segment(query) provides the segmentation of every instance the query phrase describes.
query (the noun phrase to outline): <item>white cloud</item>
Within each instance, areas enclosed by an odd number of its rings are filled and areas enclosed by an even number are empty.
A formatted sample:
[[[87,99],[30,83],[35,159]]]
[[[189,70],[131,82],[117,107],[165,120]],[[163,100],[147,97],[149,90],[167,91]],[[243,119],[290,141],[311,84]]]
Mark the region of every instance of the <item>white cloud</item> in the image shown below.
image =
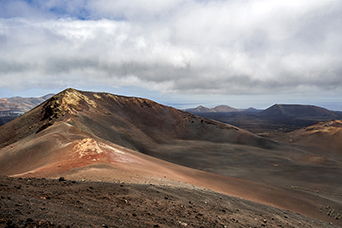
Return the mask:
[[[284,92],[303,90],[322,90],[341,89],[342,85],[341,73],[342,3],[336,0],[324,1],[272,1],[268,0],[246,1],[185,1],[181,0],[155,1],[109,1],[105,0],[91,1],[35,1],[35,7],[20,1],[15,1],[19,8],[0,20],[0,87],[19,88],[37,86],[69,85],[75,83],[79,85],[137,86],[166,93],[193,93],[236,94]],[[27,16],[28,12],[38,11],[43,20]],[[64,15],[56,14],[57,9],[64,9]],[[86,15],[90,20],[76,19],[80,16]],[[13,9],[14,3],[4,7]]]

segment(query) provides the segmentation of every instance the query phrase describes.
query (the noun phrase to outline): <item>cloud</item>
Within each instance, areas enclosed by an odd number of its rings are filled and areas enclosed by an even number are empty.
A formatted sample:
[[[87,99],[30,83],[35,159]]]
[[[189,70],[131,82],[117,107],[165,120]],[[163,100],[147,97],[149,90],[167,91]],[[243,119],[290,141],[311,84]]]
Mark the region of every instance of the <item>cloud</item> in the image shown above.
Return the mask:
[[[0,87],[19,88],[41,86],[50,87],[73,84],[82,85],[103,85],[115,87],[136,86],[165,93],[200,94],[249,94],[281,92],[339,90],[342,86],[341,70],[342,36],[342,3],[338,1],[274,1],[268,0],[246,1],[194,1],[170,0],[157,2],[151,1],[135,1],[81,0],[77,1],[37,0],[27,2],[16,0],[6,1],[0,15]]]

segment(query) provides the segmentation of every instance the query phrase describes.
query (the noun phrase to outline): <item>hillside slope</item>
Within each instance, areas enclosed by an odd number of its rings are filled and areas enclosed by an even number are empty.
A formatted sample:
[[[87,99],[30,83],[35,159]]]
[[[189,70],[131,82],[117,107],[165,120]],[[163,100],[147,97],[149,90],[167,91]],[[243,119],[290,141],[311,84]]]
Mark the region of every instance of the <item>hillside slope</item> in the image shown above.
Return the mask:
[[[328,155],[333,157],[342,161],[342,120],[331,120],[333,121],[318,122],[308,127],[295,131],[288,133],[285,135],[277,138],[277,140],[305,146],[311,151],[323,156]]]

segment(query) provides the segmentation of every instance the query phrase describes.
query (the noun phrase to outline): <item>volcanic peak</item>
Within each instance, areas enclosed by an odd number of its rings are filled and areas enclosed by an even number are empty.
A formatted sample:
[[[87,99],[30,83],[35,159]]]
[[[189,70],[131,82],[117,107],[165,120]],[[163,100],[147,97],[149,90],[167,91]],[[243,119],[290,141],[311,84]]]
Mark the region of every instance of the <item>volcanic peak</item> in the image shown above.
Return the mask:
[[[52,120],[53,119],[57,119],[62,116],[68,113],[72,115],[77,115],[78,111],[87,110],[90,108],[98,108],[98,105],[96,99],[102,99],[101,95],[92,92],[93,96],[88,96],[83,92],[76,90],[72,88],[69,88],[56,95],[49,99],[44,105],[42,110],[44,114],[42,120],[48,119]],[[115,98],[115,95],[107,94],[105,95]]]
[[[326,109],[316,106],[311,105],[283,104],[276,104],[261,112],[261,115],[264,116],[281,118],[286,117],[323,117],[338,118],[338,115],[335,113]]]

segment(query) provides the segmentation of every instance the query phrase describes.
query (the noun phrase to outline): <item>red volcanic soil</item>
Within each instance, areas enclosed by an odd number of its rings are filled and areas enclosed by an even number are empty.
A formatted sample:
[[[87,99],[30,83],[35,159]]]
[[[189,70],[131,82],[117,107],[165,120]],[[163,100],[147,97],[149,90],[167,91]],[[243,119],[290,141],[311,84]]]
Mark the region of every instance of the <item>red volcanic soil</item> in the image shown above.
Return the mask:
[[[185,194],[180,204],[185,205],[184,199],[193,199],[184,187],[194,186],[207,189],[263,204],[262,208],[275,207],[297,213],[326,222],[342,225],[340,216],[342,207],[340,195],[325,195],[321,192],[307,191],[297,187],[292,189],[249,181],[211,173],[179,165],[156,158],[165,156],[174,159],[173,155],[177,154],[177,163],[182,163],[183,157],[176,153],[184,150],[185,143],[190,155],[194,151],[200,151],[204,148],[217,147],[216,150],[225,152],[227,148],[234,148],[235,154],[226,154],[226,160],[230,160],[242,152],[246,155],[245,161],[252,162],[249,152],[255,157],[258,151],[264,156],[273,153],[273,157],[285,155],[281,144],[257,136],[232,126],[198,117],[145,99],[115,96],[110,94],[82,92],[68,89],[15,120],[0,127],[0,175],[27,178],[58,178],[62,176],[70,180],[136,183],[129,187],[133,193],[137,195],[139,204],[135,204],[135,208],[126,212],[131,223],[125,223],[120,212],[117,220],[120,227],[130,224],[136,224],[138,218],[144,221],[134,210],[143,213],[136,207],[144,205],[143,196],[138,194],[136,189],[148,189],[151,183],[156,188],[162,188],[166,191],[173,191],[171,196],[176,198]],[[172,204],[162,204],[160,214],[164,214],[165,224],[159,221],[155,224],[148,219],[148,223],[141,223],[142,227],[156,225],[177,226],[194,223],[194,228],[199,226],[192,219],[200,208],[183,217],[182,213],[177,215],[188,220],[177,220],[170,215],[178,213]],[[74,198],[83,202],[76,193],[79,192],[80,182],[69,183],[65,186],[54,180],[35,180],[38,184],[55,186],[48,191],[61,191],[64,187],[72,189],[70,200],[59,195],[61,201],[65,204],[70,204],[57,209],[57,213],[71,207]],[[95,205],[103,195],[108,197],[110,186],[118,186],[102,183],[106,191],[98,193],[92,198],[87,196],[88,211],[91,207],[95,217],[83,217],[91,222],[109,215]],[[252,206],[251,211],[235,219],[241,222],[232,226],[255,224],[254,226],[267,225],[268,222],[259,223],[261,214],[253,224],[251,218],[255,216],[255,210]],[[201,164],[199,159],[206,160],[213,169],[215,164],[209,160],[219,154],[210,150],[192,157],[196,167]],[[222,220],[222,215],[214,214],[204,221],[204,227],[217,226],[215,222],[230,225],[231,217]],[[33,202],[38,202],[36,198],[30,198],[27,191],[12,190],[7,181],[4,185],[6,191]],[[5,213],[4,223],[27,219],[27,215],[23,216]],[[65,218],[68,223],[62,223],[60,219],[66,216],[66,212],[60,212],[64,215],[58,219],[55,214],[45,218],[49,220],[56,219],[60,224],[69,224],[69,218]],[[299,224],[300,220],[289,223],[283,217],[280,224]],[[36,215],[33,222],[43,215],[27,210]],[[79,216],[85,216],[86,210],[82,209]],[[267,217],[267,221],[276,221],[274,217]],[[159,206],[152,206],[153,210],[158,210]],[[103,222],[109,224],[109,216]],[[240,159],[240,168],[245,165]],[[22,182],[27,180],[9,179]],[[120,204],[117,198],[116,203],[120,209]],[[156,202],[166,202],[158,198]],[[185,153],[183,158],[190,159]],[[202,207],[206,210],[214,207]],[[252,177],[262,174],[257,172]],[[146,205],[152,204],[153,198]],[[10,205],[8,210],[9,212],[13,209]],[[226,165],[219,168],[224,170]],[[156,153],[156,157],[149,156]],[[182,189],[175,192],[178,187]],[[242,204],[246,201],[238,201]],[[72,219],[76,219],[76,213]],[[247,214],[252,213],[250,218]],[[77,183],[77,187],[73,187]]]

